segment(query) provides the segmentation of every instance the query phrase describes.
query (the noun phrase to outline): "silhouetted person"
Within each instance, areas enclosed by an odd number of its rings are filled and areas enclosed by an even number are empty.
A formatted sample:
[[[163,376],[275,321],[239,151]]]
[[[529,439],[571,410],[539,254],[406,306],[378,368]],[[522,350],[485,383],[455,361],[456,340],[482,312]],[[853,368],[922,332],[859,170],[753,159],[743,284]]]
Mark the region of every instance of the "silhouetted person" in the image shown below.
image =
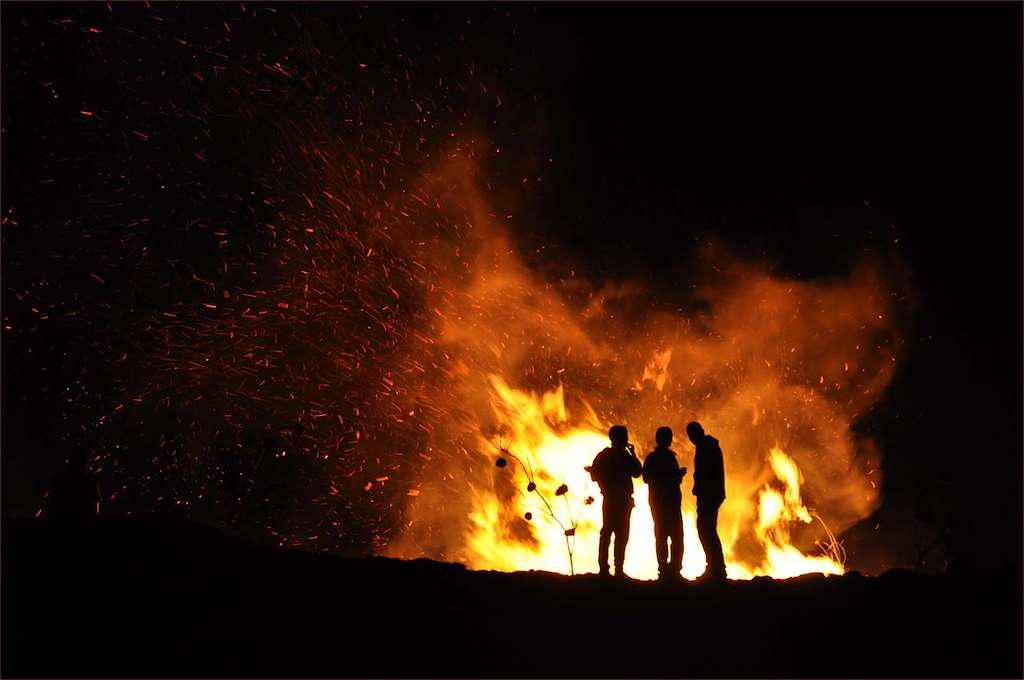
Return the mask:
[[[99,495],[96,480],[87,472],[85,459],[80,453],[72,453],[66,467],[54,477],[49,500],[50,520],[55,526],[72,531],[86,528],[95,521],[98,510]]]
[[[609,574],[608,555],[612,534],[616,535],[614,553],[616,577],[625,577],[623,569],[626,545],[628,540],[631,513],[633,505],[633,479],[641,475],[642,467],[632,444],[628,444],[628,432],[626,426],[616,425],[609,429],[610,446],[597,454],[591,466],[586,468],[600,487],[603,499],[603,524],[600,532],[599,553],[599,570],[602,575]]]
[[[727,577],[721,543],[717,531],[717,521],[719,509],[725,498],[723,456],[717,440],[706,434],[699,423],[692,422],[687,425],[687,434],[696,447],[693,494],[697,497],[697,516],[696,520],[698,535],[705,553],[707,565],[703,578],[714,580],[723,580]]]
[[[656,433],[656,448],[644,460],[642,475],[649,488],[649,499],[654,525],[656,553],[659,567],[659,578],[678,578],[681,570],[684,548],[680,484],[687,470],[679,466],[675,452],[668,447],[672,444],[673,433],[669,427],[660,427]],[[671,542],[671,553],[669,553],[669,542]]]

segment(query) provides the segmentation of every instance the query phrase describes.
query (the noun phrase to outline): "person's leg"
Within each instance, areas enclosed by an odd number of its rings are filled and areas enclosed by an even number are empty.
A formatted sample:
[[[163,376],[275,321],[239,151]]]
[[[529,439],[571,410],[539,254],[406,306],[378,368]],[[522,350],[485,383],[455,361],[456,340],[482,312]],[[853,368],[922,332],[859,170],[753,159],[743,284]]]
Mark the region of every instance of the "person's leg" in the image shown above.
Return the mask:
[[[705,501],[698,497],[697,506],[697,524],[699,539],[704,550],[707,563],[706,575],[718,577],[725,574],[724,560],[721,543],[717,533],[717,521],[718,511],[721,501],[714,500],[710,501]]]
[[[608,563],[608,556],[610,545],[610,528],[605,524],[600,531],[598,560],[599,574],[607,574],[609,570]]]
[[[616,575],[623,576],[624,562],[624,558],[629,535],[630,523],[630,517],[632,508],[627,506],[621,511],[620,520],[615,532],[615,548],[614,546]]]
[[[669,571],[674,577],[680,573],[683,559],[684,549],[683,527],[680,509],[676,508],[676,517],[673,517],[672,530],[669,534],[672,543],[671,550],[671,555]]]
[[[613,518],[610,512],[608,501],[604,499],[602,507],[603,522],[600,532],[598,559],[599,573],[604,574],[608,574],[608,559]]]
[[[711,535],[715,530],[709,526],[709,517],[708,504],[704,502],[698,496],[697,503],[697,509],[696,522],[699,540],[705,555],[707,566],[705,573],[710,573],[711,569]]]
[[[659,575],[664,574],[668,558],[668,548],[667,543],[668,539],[668,535],[663,525],[662,519],[659,512],[655,511],[652,506],[652,514],[654,522],[655,545],[657,562],[659,570]]]
[[[708,562],[714,566],[714,573],[719,576],[724,577],[726,573],[722,546],[717,530],[717,522],[719,510],[722,501],[715,502],[709,513],[709,526],[711,543],[710,547],[712,559]]]

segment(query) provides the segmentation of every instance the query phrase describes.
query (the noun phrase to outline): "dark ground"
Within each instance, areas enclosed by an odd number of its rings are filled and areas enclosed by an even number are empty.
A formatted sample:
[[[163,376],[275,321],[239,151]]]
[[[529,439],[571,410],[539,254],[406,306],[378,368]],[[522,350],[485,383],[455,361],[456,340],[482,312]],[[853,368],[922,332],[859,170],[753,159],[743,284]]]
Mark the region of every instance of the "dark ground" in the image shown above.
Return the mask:
[[[671,588],[648,582],[607,583],[592,575],[572,578],[544,573],[470,572],[458,565],[377,558],[351,559],[243,546],[213,530],[172,518],[153,517],[107,520],[75,544],[59,540],[50,528],[28,520],[3,520],[3,677],[282,676],[596,676],[1021,677],[1021,570],[958,576],[929,576],[896,570],[876,578],[853,574],[836,578],[809,576],[786,581],[731,582],[720,589],[688,582]]]

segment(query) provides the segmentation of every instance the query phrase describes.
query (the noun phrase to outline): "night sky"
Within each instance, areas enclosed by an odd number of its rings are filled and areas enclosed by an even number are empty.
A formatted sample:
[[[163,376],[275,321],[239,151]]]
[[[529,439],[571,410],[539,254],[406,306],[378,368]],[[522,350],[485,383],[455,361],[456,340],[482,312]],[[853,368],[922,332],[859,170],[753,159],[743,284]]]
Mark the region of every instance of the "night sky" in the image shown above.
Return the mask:
[[[574,267],[595,278],[642,280],[665,290],[685,290],[693,280],[688,265],[710,239],[781,274],[817,281],[843,275],[865,253],[898,263],[906,278],[908,328],[899,369],[884,398],[856,427],[873,433],[883,452],[883,507],[843,537],[851,549],[882,546],[892,566],[912,564],[915,523],[951,531],[957,554],[985,565],[1019,563],[1021,551],[1021,7],[1015,3],[720,5],[485,5],[3,4],[3,513],[35,515],[51,477],[71,448],[94,452],[116,441],[139,452],[166,430],[185,426],[149,417],[142,436],[113,421],[146,381],[134,356],[159,354],[162,335],[152,332],[153,317],[206,300],[205,280],[239,291],[260,289],[271,274],[265,256],[275,235],[245,224],[271,223],[303,201],[301,177],[277,149],[282,133],[308,124],[327,137],[357,120],[388,121],[433,153],[448,129],[477,130],[503,149],[487,161],[496,208],[514,215],[512,232],[537,268]],[[154,490],[130,495],[136,512],[161,508]],[[357,512],[340,520],[351,535],[366,528]],[[430,115],[417,112],[413,102],[429,102]],[[223,261],[253,263],[226,272]],[[520,187],[523,175],[545,178]]]

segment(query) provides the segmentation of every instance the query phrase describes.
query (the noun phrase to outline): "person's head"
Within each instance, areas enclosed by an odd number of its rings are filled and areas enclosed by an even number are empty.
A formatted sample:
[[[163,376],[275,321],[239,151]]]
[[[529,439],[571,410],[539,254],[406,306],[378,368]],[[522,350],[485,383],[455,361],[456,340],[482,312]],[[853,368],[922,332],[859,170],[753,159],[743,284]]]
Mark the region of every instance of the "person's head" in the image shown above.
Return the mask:
[[[656,445],[667,448],[671,445],[673,438],[673,433],[670,427],[666,426],[661,426],[656,432]]]
[[[694,421],[689,423],[686,428],[687,434],[690,440],[695,444],[701,443],[705,436],[704,430],[699,423]]]
[[[628,431],[626,427],[622,425],[616,425],[611,427],[608,433],[609,438],[612,444],[618,446],[624,446],[628,441]]]

